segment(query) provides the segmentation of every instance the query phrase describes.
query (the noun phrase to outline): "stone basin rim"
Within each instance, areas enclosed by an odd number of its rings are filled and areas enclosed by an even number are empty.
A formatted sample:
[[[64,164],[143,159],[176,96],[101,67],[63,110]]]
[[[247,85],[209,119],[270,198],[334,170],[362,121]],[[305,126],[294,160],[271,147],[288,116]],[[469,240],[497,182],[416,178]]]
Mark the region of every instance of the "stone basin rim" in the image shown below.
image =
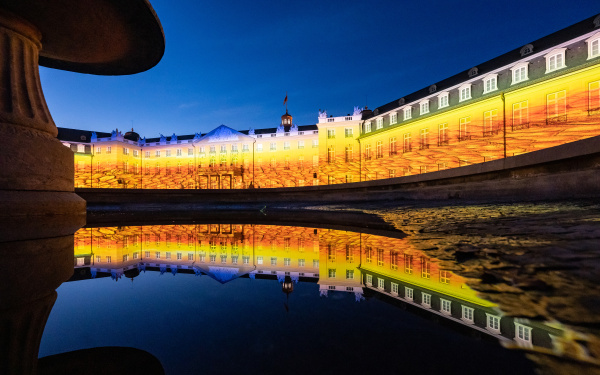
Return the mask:
[[[51,68],[89,74],[104,75],[125,75],[143,72],[155,66],[161,60],[165,50],[165,38],[161,23],[148,0],[54,0],[50,2],[45,0],[4,0],[0,6],[0,10],[5,10],[35,26],[40,31],[42,47],[39,53],[39,65]]]

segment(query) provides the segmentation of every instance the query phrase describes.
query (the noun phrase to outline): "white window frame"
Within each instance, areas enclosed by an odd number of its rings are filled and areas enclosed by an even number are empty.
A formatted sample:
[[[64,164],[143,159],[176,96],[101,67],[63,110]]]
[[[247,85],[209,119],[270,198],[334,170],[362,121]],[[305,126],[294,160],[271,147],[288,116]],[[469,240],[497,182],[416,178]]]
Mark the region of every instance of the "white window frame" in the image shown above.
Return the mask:
[[[586,42],[588,46],[588,56],[587,60],[589,60],[595,58],[600,57],[600,32],[598,32],[586,40]],[[594,49],[594,42],[595,44],[595,52]]]
[[[428,308],[431,308],[431,294],[421,292],[421,299],[422,297],[421,305],[422,305]]]
[[[472,85],[469,83],[461,85],[458,89],[459,93],[459,102],[463,102],[464,101],[469,100],[472,98],[471,93]]]
[[[383,290],[385,289],[385,280],[381,278],[378,278],[378,289]]]
[[[462,305],[461,310],[461,320],[470,324],[474,324],[474,309],[470,307]]]
[[[405,288],[405,299],[412,301],[414,300],[414,290],[412,288],[406,287]]]
[[[412,118],[412,107],[410,106],[403,108],[403,117],[404,121],[409,120]]]
[[[366,277],[366,285],[371,286],[372,286],[372,275],[367,274]]]
[[[512,81],[511,85],[517,84],[528,80],[528,70],[529,62],[522,62],[517,64],[510,68],[511,72]],[[520,73],[517,77],[516,73],[517,71],[521,71],[521,69],[524,69],[524,78],[523,76],[522,78]]]
[[[398,292],[399,286],[397,283],[391,282],[391,294],[395,296],[398,296]]]
[[[420,113],[422,115],[426,114],[430,112],[429,105],[429,100],[424,100],[419,103]]]
[[[515,322],[514,321],[515,329],[515,335],[514,340],[518,343],[522,345],[528,346],[532,346],[532,328],[521,323]]]
[[[447,315],[451,315],[451,301],[449,300],[444,299],[440,298],[440,312],[443,314]]]
[[[498,90],[497,78],[498,74],[489,74],[483,78],[483,86],[484,90],[483,93],[486,94]],[[493,82],[493,86],[491,83],[488,88],[488,82]]]
[[[496,334],[500,334],[501,330],[500,326],[501,316],[496,315],[492,314],[486,313],[486,329]],[[494,327],[496,324],[491,324],[492,321],[497,323],[497,329],[496,327]]]
[[[565,62],[565,54],[566,48],[556,48],[544,56],[546,61],[546,74],[566,67]],[[553,58],[554,60],[554,66],[551,66]]]
[[[397,120],[398,114],[395,112],[390,114],[390,125],[392,125],[397,124]]]
[[[449,106],[449,93],[447,92],[443,92],[438,95],[438,109],[444,108]]]
[[[372,129],[371,128],[371,123],[370,121],[365,123],[365,133],[370,133]]]
[[[376,119],[376,130],[382,129],[383,127],[383,117],[381,117]]]

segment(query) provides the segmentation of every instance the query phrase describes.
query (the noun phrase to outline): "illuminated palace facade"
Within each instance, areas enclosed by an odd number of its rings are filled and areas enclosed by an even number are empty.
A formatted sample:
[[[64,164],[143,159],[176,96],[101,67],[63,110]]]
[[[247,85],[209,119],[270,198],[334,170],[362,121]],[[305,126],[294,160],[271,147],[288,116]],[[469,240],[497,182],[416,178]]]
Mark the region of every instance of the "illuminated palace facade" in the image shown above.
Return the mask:
[[[140,139],[136,133],[97,133],[59,128],[59,139],[75,152],[75,187],[112,188],[169,188],[178,189],[291,187],[343,183],[398,177],[458,167],[526,153],[600,135],[600,15],[588,19],[372,110],[356,108],[351,115],[334,117],[320,111],[317,125],[296,126],[286,111],[278,128],[237,131],[222,125],[206,134]]]
[[[560,349],[560,340],[565,334],[565,328],[506,316],[496,305],[477,296],[476,292],[466,285],[466,279],[441,267],[439,261],[412,246],[408,238],[397,238],[371,234],[320,228],[243,224],[193,224],[86,228],[80,229],[75,235],[74,265],[75,269],[73,280],[110,277],[116,281],[129,279],[133,281],[144,272],[159,272],[167,277],[189,274],[215,279],[214,287],[242,278],[274,280],[284,284],[287,276],[294,283],[316,283],[315,292],[324,297],[339,293],[351,294],[357,302],[377,296],[391,303],[405,304],[417,311],[451,321],[462,327],[498,339],[506,345]]]

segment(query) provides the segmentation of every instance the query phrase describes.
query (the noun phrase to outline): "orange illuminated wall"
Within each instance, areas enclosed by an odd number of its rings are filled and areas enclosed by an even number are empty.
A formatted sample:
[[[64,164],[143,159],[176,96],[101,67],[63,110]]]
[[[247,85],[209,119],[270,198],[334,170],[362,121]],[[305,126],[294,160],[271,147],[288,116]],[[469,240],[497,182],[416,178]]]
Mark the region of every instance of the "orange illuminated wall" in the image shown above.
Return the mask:
[[[318,131],[294,132],[275,131],[271,134],[244,134],[230,129],[235,136],[214,142],[201,137],[189,143],[162,140],[148,145],[124,140],[120,134],[92,143],[91,154],[75,152],[75,186],[100,188],[204,189],[274,188],[346,183],[411,175],[459,167],[526,153],[600,135],[600,53],[593,50],[591,42],[600,43],[600,33],[592,34],[566,41],[570,48],[557,48],[531,55],[523,54],[508,65],[480,75],[475,67],[464,76],[464,83],[439,90],[432,84],[429,92],[413,102],[405,104],[402,97],[388,112],[370,114],[335,117],[319,116]],[[512,71],[517,66],[525,67],[531,76],[515,82]],[[485,92],[482,85],[488,76],[497,76],[498,80],[489,92]],[[549,68],[551,54],[565,56],[558,67]],[[452,99],[444,107],[437,104],[439,93],[448,93]],[[459,97],[465,84],[476,93],[471,99],[471,90],[465,99]],[[408,108],[414,116],[404,118],[404,110]],[[421,102],[427,102],[427,111],[422,111]]]

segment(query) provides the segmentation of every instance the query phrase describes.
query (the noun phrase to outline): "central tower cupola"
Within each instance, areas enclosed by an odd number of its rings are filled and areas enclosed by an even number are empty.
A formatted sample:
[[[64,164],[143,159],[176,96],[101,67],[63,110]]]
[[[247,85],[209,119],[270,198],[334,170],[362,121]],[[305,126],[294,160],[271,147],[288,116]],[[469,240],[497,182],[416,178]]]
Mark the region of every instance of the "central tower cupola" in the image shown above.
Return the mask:
[[[286,132],[290,130],[289,129],[292,125],[292,117],[288,112],[286,108],[286,112],[285,114],[281,116],[281,124],[284,128]]]

